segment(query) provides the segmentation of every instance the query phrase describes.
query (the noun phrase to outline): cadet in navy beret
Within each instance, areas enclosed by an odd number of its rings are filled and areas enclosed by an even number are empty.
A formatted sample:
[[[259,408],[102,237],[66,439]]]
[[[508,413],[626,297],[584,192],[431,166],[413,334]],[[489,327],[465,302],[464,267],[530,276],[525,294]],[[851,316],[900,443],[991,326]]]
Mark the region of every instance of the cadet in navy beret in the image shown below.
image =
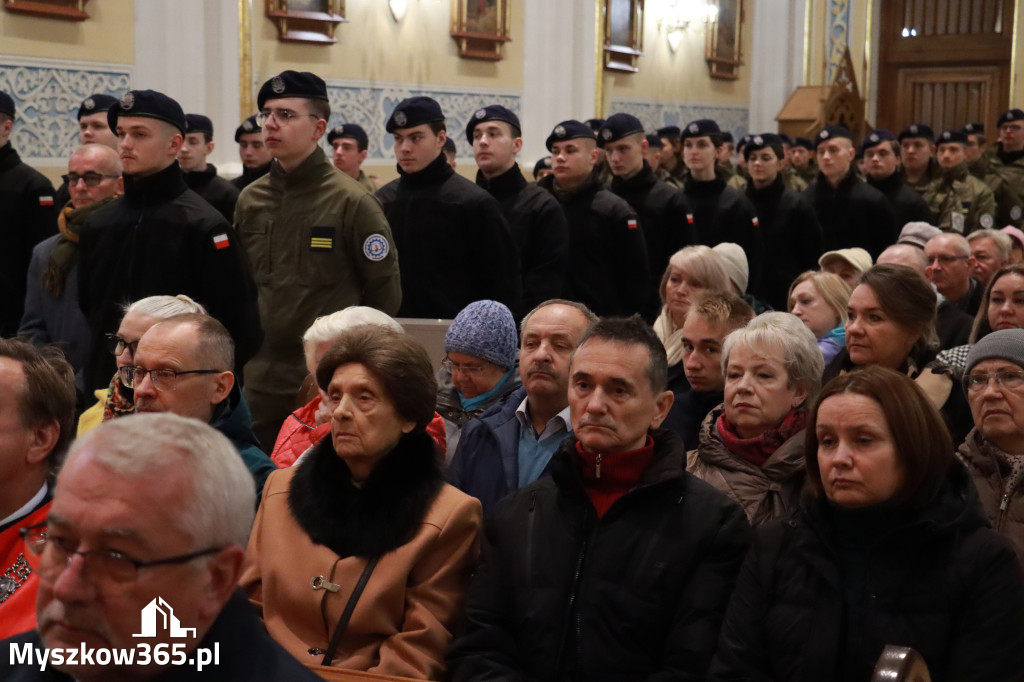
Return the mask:
[[[699,119],[689,123],[681,130],[680,135],[682,140],[699,137],[707,137],[714,136],[716,140],[716,148],[722,140],[722,132],[716,121],[709,119]]]
[[[866,150],[884,142],[891,142],[896,140],[895,136],[889,129],[875,129],[862,140],[858,151],[862,156]]]
[[[261,111],[267,101],[286,98],[299,98],[315,100],[328,101],[328,97],[325,82],[318,76],[310,72],[299,72],[291,70],[286,70],[267,80],[261,87],[258,94],[258,106]]]
[[[935,156],[935,133],[930,126],[920,123],[912,123],[899,132],[897,138],[901,147],[901,159],[903,167],[903,174],[906,184],[914,190],[923,195],[929,192],[929,186],[933,180],[937,179],[940,172]]]
[[[208,137],[208,141],[213,139],[213,125],[211,119],[203,114],[186,114],[186,134],[191,133],[205,133]]]
[[[117,101],[117,98],[106,94],[94,94],[82,101],[77,112],[77,117],[79,121],[85,116],[108,111]]]
[[[368,191],[374,193],[379,189],[378,185],[362,171],[361,166],[367,157],[369,140],[366,131],[356,123],[344,123],[333,128],[328,132],[327,139],[333,150],[332,161],[336,168],[354,179]]]
[[[659,128],[656,133],[663,143],[663,148],[659,162],[658,178],[675,187],[681,188],[684,180],[686,169],[682,161],[682,144],[680,127],[672,125]]]
[[[246,135],[254,134],[262,132],[262,127],[258,121],[256,115],[253,115],[246,118],[236,129],[234,137],[236,143],[240,141],[241,136]]]
[[[815,149],[822,143],[828,140],[839,138],[849,140],[852,146],[853,139],[851,132],[844,126],[832,124],[826,126],[818,132],[814,139]]]
[[[772,148],[775,152],[778,159],[784,158],[784,152],[782,148],[782,139],[779,135],[772,133],[763,133],[761,134],[744,136],[740,142],[744,145],[743,150],[744,157],[749,159],[749,155],[764,148]]]
[[[560,123],[553,128],[552,132],[546,140],[546,148],[551,152],[553,143],[574,139],[588,139],[597,142],[594,133],[589,126],[576,120],[568,120]]]
[[[186,184],[221,213],[229,222],[233,222],[235,207],[240,190],[228,180],[220,177],[214,164],[207,162],[207,158],[214,148],[214,127],[210,118],[202,114],[188,113],[186,117],[186,133],[177,158],[180,168],[185,174]]]
[[[16,118],[16,110],[14,100],[7,93],[0,91],[0,114],[4,114],[10,117],[12,120]]]
[[[499,121],[507,123],[512,127],[513,137],[521,137],[521,125],[518,116],[513,112],[507,108],[501,105],[494,104],[478,109],[470,118],[466,126],[466,136],[467,140],[471,145],[473,142],[473,132],[478,124],[489,121]]]
[[[662,149],[664,145],[663,144],[662,138],[655,133],[645,135],[645,139],[647,140],[649,148],[653,148]]]
[[[415,96],[403,100],[396,106],[386,123],[385,128],[388,133],[392,133],[398,129],[404,129],[432,123],[444,123],[445,116],[438,102],[427,96]]]
[[[656,132],[659,137],[664,138],[679,138],[681,135],[681,129],[677,126],[666,126],[656,130]]]
[[[173,126],[184,136],[187,128],[187,123],[184,111],[177,101],[162,93],[152,90],[133,90],[124,94],[107,112],[107,119],[109,128],[116,133],[118,117],[122,116],[129,117],[147,117],[163,121]]]
[[[1024,110],[1015,108],[1007,111],[1002,114],[997,121],[997,125],[1001,128],[1004,124],[1016,121],[1024,121]]]
[[[985,127],[984,123],[978,122],[972,122],[964,125],[962,129],[967,135],[976,134],[983,135],[985,132]]]
[[[329,131],[327,137],[328,143],[332,145],[337,140],[347,138],[355,140],[360,151],[366,150],[369,142],[367,134],[363,128],[357,124],[353,123],[344,123],[333,128]]]
[[[806,137],[798,137],[793,138],[792,143],[794,147],[800,147],[809,151],[814,151],[814,144],[812,140]]]
[[[637,118],[629,114],[623,113],[617,113],[609,117],[599,129],[597,133],[597,140],[598,146],[603,148],[606,144],[619,140],[630,135],[638,134],[642,134],[644,130],[643,126]]]
[[[928,125],[920,123],[914,123],[905,127],[898,135],[898,141],[903,142],[903,140],[917,138],[928,140],[930,142],[934,142],[935,138],[934,130]]]
[[[234,139],[239,147],[239,156],[243,166],[242,175],[232,180],[232,184],[240,191],[269,171],[272,156],[263,138],[261,126],[255,114],[246,118],[235,130]]]
[[[596,134],[604,124],[605,119],[601,118],[590,118],[583,122],[590,127],[592,131]]]
[[[938,146],[948,143],[958,143],[964,145],[968,144],[967,134],[962,130],[946,130],[937,138],[936,142]]]
[[[534,180],[536,181],[547,175],[551,175],[552,169],[551,156],[545,156],[538,160],[534,165],[533,172]]]
[[[453,169],[457,167],[456,157],[457,155],[457,148],[453,138],[451,137],[446,137],[445,141],[442,148],[443,152],[445,155],[449,164]]]
[[[886,129],[877,129],[872,131],[861,141],[860,152],[864,159],[864,179],[872,187],[882,193],[895,214],[897,226],[920,222],[926,223],[933,219],[931,210],[922,195],[907,186],[900,171],[900,147],[893,132]]]
[[[117,98],[104,94],[93,94],[82,101],[78,109],[79,136],[81,144],[99,143],[117,149],[118,145],[118,139],[108,125],[107,113],[112,106],[118,102]],[[69,196],[61,195],[59,205],[65,204]]]

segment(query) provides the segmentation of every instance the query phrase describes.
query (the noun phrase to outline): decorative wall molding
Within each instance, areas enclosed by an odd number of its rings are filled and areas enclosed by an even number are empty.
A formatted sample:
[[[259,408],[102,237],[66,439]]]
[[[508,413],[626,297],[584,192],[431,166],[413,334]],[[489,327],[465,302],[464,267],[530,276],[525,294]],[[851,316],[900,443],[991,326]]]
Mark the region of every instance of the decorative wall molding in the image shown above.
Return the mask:
[[[658,128],[674,125],[681,128],[691,121],[703,118],[714,119],[723,131],[731,131],[736,139],[749,133],[749,107],[742,106],[695,102],[664,101],[634,98],[613,98],[609,103],[608,113],[628,113],[637,117],[649,132],[653,132]]]
[[[28,58],[0,55],[0,89],[13,97],[16,107],[17,115],[11,138],[12,144],[22,158],[29,164],[43,166],[65,166],[70,155],[79,144],[77,118],[77,111],[82,101],[91,94],[102,93],[118,97],[131,88],[132,70],[131,65]]]
[[[445,115],[448,134],[456,143],[457,157],[472,160],[472,151],[465,138],[465,125],[474,112],[485,105],[500,104],[521,115],[522,107],[522,92],[518,90],[363,81],[327,79],[328,96],[332,112],[328,129],[343,123],[355,123],[366,129],[369,140],[367,166],[395,164],[392,136],[385,131],[384,125],[399,102],[408,97],[422,95],[431,97],[438,101]],[[326,135],[323,142],[326,149]]]
[[[830,84],[843,59],[844,53],[848,46],[850,27],[850,0],[829,0],[828,7],[826,35],[826,52],[828,57],[825,84]]]

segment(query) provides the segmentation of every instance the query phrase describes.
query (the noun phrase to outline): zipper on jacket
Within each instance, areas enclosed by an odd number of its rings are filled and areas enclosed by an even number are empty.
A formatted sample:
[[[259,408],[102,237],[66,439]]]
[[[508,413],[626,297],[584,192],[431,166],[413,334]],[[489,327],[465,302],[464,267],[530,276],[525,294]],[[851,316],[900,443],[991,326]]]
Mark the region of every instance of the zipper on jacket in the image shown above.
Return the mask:
[[[530,493],[530,500],[528,510],[528,517],[526,543],[525,566],[525,575],[528,582],[531,578],[532,572],[533,539],[536,514],[534,513],[536,504],[536,490]]]
[[[601,453],[597,453],[596,458],[596,470],[595,475],[597,479],[601,479],[601,465],[603,456]]]
[[[578,554],[573,576],[571,592],[569,597],[567,614],[573,621],[576,656],[574,677],[578,671],[580,657],[581,631],[582,627],[579,613],[575,611],[575,604],[577,600],[583,565],[588,546],[591,529],[586,511],[584,513],[582,540]],[[559,674],[564,674],[567,670],[567,664],[565,658],[568,633],[566,628],[563,633],[556,661],[555,670],[559,671]]]
[[[1006,493],[1002,496],[999,508],[1000,510],[999,517],[996,526],[997,531],[1001,530],[1006,510],[1008,506],[1009,498],[1010,497],[1009,493]]]

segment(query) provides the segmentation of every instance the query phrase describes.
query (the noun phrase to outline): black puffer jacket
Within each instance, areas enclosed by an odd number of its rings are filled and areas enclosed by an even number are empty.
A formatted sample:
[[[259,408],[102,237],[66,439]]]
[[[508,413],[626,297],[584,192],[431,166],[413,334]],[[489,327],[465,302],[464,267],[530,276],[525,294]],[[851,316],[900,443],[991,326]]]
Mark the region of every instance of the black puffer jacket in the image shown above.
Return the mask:
[[[963,466],[953,465],[947,483],[930,506],[918,511],[884,505],[865,510],[842,510],[826,501],[807,500],[800,510],[761,529],[748,556],[727,613],[710,680],[865,682],[886,644],[912,647],[922,654],[929,667],[933,682],[1007,682],[1021,680],[1024,645],[1024,578],[1010,543],[987,527],[974,490]]]
[[[575,439],[566,439],[551,461],[551,475],[522,488],[500,501],[488,524],[483,560],[473,581],[467,603],[467,628],[453,640],[448,657],[452,680],[620,681],[655,680],[703,680],[714,648],[721,617],[751,532],[739,505],[683,471],[683,443],[673,432],[654,431],[655,458],[638,486],[615,502],[600,520],[583,487]]]

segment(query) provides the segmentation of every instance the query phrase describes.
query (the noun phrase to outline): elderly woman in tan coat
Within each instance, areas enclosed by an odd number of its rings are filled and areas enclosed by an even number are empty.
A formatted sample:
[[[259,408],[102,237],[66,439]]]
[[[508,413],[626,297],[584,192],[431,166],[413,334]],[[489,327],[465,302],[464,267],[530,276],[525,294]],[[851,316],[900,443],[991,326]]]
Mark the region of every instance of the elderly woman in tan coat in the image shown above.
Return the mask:
[[[740,503],[752,525],[756,526],[783,515],[796,508],[804,480],[803,437],[807,422],[807,408],[819,389],[824,363],[813,333],[796,317],[790,313],[772,312],[757,316],[745,327],[732,332],[725,340],[722,357],[725,380],[724,402],[709,413],[701,428],[699,448],[688,454],[687,469]]]
[[[365,325],[345,331],[317,365],[316,379],[332,409],[330,438],[322,439],[297,466],[276,472],[268,479],[250,540],[241,584],[262,616],[269,634],[297,658],[327,677],[339,668],[421,679],[437,679],[444,673],[443,654],[461,609],[463,597],[478,556],[478,537],[482,520],[480,502],[444,483],[439,454],[425,428],[433,417],[436,386],[429,357],[413,338],[375,325]]]

